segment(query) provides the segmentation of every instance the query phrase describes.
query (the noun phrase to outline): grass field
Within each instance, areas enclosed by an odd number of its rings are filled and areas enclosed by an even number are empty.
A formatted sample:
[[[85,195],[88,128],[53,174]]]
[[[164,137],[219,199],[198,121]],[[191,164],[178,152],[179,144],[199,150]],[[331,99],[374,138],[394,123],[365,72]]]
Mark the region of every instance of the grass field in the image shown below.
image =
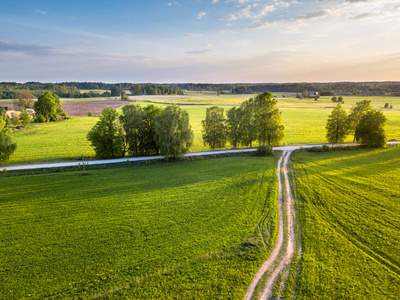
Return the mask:
[[[47,297],[62,298],[73,298],[92,297],[115,291],[130,299],[176,299],[183,296],[187,299],[241,299],[255,272],[270,251],[261,241],[258,224],[268,212],[271,217],[268,221],[272,235],[276,236],[276,214],[272,213],[277,210],[276,158],[263,158],[252,156],[243,156],[108,170],[89,171],[89,175],[83,177],[80,172],[72,172],[2,178],[0,182],[0,254],[0,299],[17,299],[25,298],[42,299]]]
[[[87,134],[99,118],[87,117],[75,117],[69,120],[56,123],[42,124],[31,123],[31,128],[27,130],[21,130],[14,133],[13,137],[18,146],[17,150],[10,158],[7,164],[17,164],[37,162],[76,160],[80,159],[82,154],[88,158],[94,158],[95,153],[86,138]],[[325,133],[325,127],[327,118],[331,111],[330,109],[288,108],[282,108],[282,118],[285,128],[286,136],[284,140],[284,144],[301,144],[322,143],[326,142]],[[202,127],[201,122],[205,117],[205,110],[211,106],[186,105],[181,108],[188,110],[192,128],[194,132],[194,140],[191,151],[209,150],[209,148],[203,145],[201,133]],[[388,139],[400,140],[400,111],[383,111],[388,118],[387,128]],[[143,107],[149,104],[145,102],[136,102]],[[346,141],[353,141],[350,135]],[[230,107],[224,106],[225,113]],[[116,110],[122,114],[122,108]],[[159,107],[165,107],[165,105],[160,104]],[[227,148],[231,147],[228,143]]]
[[[400,168],[400,147],[381,150],[365,150],[333,152],[320,154],[304,153],[297,153],[292,156],[296,176],[302,232],[302,246],[303,250],[298,285],[298,299],[398,299],[400,283],[400,245],[399,241],[400,231],[400,183],[398,179]]]

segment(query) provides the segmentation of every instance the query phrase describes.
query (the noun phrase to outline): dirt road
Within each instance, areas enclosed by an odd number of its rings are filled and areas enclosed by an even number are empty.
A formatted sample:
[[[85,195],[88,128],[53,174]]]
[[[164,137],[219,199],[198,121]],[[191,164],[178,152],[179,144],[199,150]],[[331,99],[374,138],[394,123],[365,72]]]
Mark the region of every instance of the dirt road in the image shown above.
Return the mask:
[[[295,221],[296,220],[295,216],[294,201],[291,190],[288,169],[288,165],[291,154],[293,150],[285,150],[278,162],[277,170],[279,195],[278,194],[279,214],[279,219],[278,236],[276,244],[273,250],[268,258],[257,272],[245,295],[244,299],[249,300],[253,298],[256,287],[259,285],[262,278],[267,272],[270,274],[261,288],[262,293],[261,294],[260,299],[267,299],[271,295],[275,280],[276,280],[279,274],[285,271],[285,267],[290,263],[296,250]],[[287,224],[288,234],[285,245],[284,242],[285,223]],[[284,198],[284,191],[282,181],[281,171],[283,171],[284,184],[286,193]],[[283,208],[286,203],[286,214],[284,219],[284,210]],[[283,280],[285,280],[285,276],[283,276]]]

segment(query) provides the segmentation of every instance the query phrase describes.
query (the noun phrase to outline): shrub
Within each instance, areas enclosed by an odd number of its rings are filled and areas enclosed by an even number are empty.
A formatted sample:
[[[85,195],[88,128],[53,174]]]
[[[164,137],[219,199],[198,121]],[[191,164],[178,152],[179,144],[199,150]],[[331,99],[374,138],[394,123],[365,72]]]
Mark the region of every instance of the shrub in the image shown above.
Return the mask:
[[[90,110],[88,113],[89,118],[90,117],[94,116],[93,115],[93,114]]]
[[[313,146],[315,147],[311,147],[306,150],[309,152],[323,152],[323,151],[322,147],[321,147]]]
[[[257,156],[272,156],[274,154],[273,147],[269,145],[262,144],[257,148],[256,153]]]
[[[323,145],[322,148],[323,153],[324,152],[328,152],[332,150],[331,149],[328,145]]]
[[[389,108],[389,103],[385,103],[384,108]]]
[[[14,126],[16,127],[20,126],[21,121],[20,121],[19,117],[15,112],[12,116],[12,117],[11,121]]]
[[[44,123],[46,122],[46,118],[41,114],[36,114],[35,122],[38,123]]]

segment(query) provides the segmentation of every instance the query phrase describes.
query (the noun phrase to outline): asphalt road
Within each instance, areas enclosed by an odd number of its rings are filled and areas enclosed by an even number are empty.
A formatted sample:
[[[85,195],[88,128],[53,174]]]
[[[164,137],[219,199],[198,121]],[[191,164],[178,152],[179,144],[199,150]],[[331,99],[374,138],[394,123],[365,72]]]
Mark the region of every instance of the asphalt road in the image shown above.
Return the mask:
[[[38,164],[13,165],[9,166],[0,166],[0,171],[3,171],[5,168],[7,171],[18,170],[41,169],[47,168],[60,167],[64,167],[77,166],[80,162],[82,165],[82,161],[71,161],[69,162],[58,162]],[[91,160],[85,160],[85,165],[108,164],[124,162],[128,161],[132,162],[137,161],[151,160],[162,159],[164,156],[147,156],[143,157],[127,157],[115,159]],[[191,152],[186,154],[185,156],[196,156],[209,155],[231,153],[249,152],[256,151],[257,148],[245,148],[243,149],[233,149],[219,150],[209,151]],[[274,150],[291,151],[302,148],[308,148],[316,146],[329,145],[331,144],[314,144],[310,145],[295,145],[274,147]],[[358,145],[354,143],[346,143],[344,144],[336,144],[341,146],[345,146]],[[400,143],[400,141],[396,141],[392,142],[388,142],[388,144],[396,144]]]

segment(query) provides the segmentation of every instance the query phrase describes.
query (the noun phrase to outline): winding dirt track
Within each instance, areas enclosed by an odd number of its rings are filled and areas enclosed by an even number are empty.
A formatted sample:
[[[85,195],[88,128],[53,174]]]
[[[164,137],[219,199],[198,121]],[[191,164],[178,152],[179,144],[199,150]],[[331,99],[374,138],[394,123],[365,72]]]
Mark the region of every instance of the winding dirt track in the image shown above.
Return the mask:
[[[286,265],[289,264],[296,250],[295,223],[295,215],[294,202],[291,190],[289,176],[287,167],[292,150],[284,151],[278,162],[277,170],[279,194],[278,198],[279,208],[279,219],[278,236],[276,244],[268,259],[262,265],[255,275],[243,299],[248,300],[252,299],[256,288],[264,274],[267,272],[271,273],[267,279],[265,285],[262,289],[262,293],[260,299],[268,299],[271,293],[274,282],[280,273],[284,270]],[[283,189],[281,175],[281,170],[283,170],[286,193],[287,217],[288,231],[287,244],[284,251],[284,236],[283,201]]]

